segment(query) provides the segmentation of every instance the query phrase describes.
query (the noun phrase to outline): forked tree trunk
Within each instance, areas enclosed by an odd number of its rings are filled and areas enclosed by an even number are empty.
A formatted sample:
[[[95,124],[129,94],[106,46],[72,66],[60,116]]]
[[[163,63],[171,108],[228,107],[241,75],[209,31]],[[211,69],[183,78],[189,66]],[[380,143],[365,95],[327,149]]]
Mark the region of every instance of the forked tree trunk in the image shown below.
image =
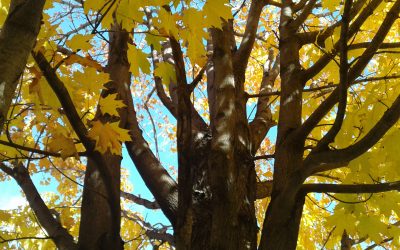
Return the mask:
[[[246,100],[244,96],[243,83],[234,73],[233,56],[232,29],[231,24],[225,23],[223,30],[212,29],[213,51],[212,65],[214,69],[207,72],[214,79],[209,81],[209,91],[215,99],[209,101],[213,103],[210,111],[213,115],[210,127],[212,131],[191,132],[190,128],[184,127],[183,119],[178,121],[178,151],[180,163],[179,196],[179,202],[186,202],[179,206],[177,225],[175,231],[177,249],[257,249],[257,227],[254,203],[256,195],[256,175],[251,154],[251,139],[245,109]],[[190,143],[179,145],[180,137],[185,138],[188,133],[192,133]],[[183,99],[185,92],[179,96]],[[185,173],[185,169],[191,170]]]

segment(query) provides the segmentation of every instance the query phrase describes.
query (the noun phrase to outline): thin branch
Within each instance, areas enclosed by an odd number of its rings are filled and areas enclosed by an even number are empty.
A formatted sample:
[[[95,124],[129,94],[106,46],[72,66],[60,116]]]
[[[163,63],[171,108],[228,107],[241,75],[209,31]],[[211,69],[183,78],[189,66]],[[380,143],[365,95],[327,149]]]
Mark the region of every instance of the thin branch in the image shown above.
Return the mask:
[[[190,84],[189,87],[189,92],[193,92],[196,87],[200,81],[201,81],[204,74],[206,70],[208,65],[207,66],[207,62],[199,72],[197,75]]]
[[[301,187],[301,192],[308,193],[344,193],[349,194],[372,193],[378,193],[396,190],[400,192],[400,181],[395,181],[397,182],[393,182],[374,184],[348,184],[350,185],[342,184],[303,184],[302,189]]]
[[[348,76],[348,86],[351,86],[355,80],[362,72],[362,71],[367,65],[373,56],[374,52],[378,49],[381,43],[382,43],[393,24],[396,20],[400,9],[400,1],[396,1],[388,13],[371,42],[370,46],[365,50],[362,56],[355,64],[350,70]],[[303,124],[296,132],[296,137],[305,138],[319,122],[332,108],[338,100],[339,94],[339,90],[335,89],[329,97],[315,109],[315,110]]]
[[[301,9],[303,10],[301,14],[291,23],[291,26],[296,30],[305,22],[307,18],[312,12],[317,1],[318,0],[311,0],[302,8]]]
[[[316,147],[313,151],[316,152],[320,151],[328,147],[329,144],[334,140],[336,136],[339,132],[342,126],[346,111],[347,101],[348,69],[349,71],[348,56],[348,47],[347,43],[348,37],[348,32],[350,20],[350,12],[352,4],[352,0],[345,0],[344,13],[343,11],[340,39],[340,69],[340,82],[338,87],[339,97],[339,102],[337,114],[333,125],[323,138],[319,142]]]
[[[265,181],[261,182],[257,182],[256,187],[256,199],[262,199],[268,197],[270,197],[272,193],[272,189],[273,181]]]
[[[308,173],[314,173],[333,169],[330,164],[337,164],[346,163],[354,159],[364,153],[379,141],[390,128],[397,122],[400,117],[400,94],[396,99],[392,105],[384,114],[381,118],[371,130],[360,140],[354,144],[346,148],[337,150],[329,150],[309,155],[304,161],[304,167]]]
[[[275,155],[273,154],[269,155],[265,155],[257,156],[253,157],[253,159],[254,161],[259,160],[264,160],[271,159],[275,158]]]
[[[0,144],[3,145],[19,149],[30,152],[40,154],[46,156],[61,157],[61,154],[42,150],[25,146],[21,145],[15,143],[2,140],[0,140]],[[78,155],[81,156],[85,156],[88,154],[85,152],[79,152]]]
[[[28,236],[24,237],[20,237],[9,239],[4,239],[0,240],[0,244],[1,244],[14,241],[27,240],[42,240],[53,239],[50,237],[39,237],[31,236]]]
[[[0,163],[0,168],[9,175],[15,179],[23,191],[28,201],[29,205],[34,212],[38,220],[40,225],[46,230],[47,234],[51,237],[58,248],[63,249],[77,249],[77,247],[73,240],[73,238],[63,226],[53,216],[51,212],[44,202],[39,193],[31,178],[27,169],[21,163],[17,165],[13,168],[8,167],[2,163]]]
[[[121,197],[122,197],[131,201],[139,205],[141,205],[149,209],[159,209],[160,207],[156,201],[150,201],[146,199],[140,197],[133,194],[122,191],[121,192]]]

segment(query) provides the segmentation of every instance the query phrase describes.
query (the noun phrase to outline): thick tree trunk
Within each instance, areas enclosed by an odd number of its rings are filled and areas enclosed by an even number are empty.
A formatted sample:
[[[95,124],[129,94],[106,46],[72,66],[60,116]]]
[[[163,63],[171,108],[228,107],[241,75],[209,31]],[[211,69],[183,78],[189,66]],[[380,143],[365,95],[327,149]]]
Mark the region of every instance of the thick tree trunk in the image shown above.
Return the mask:
[[[197,153],[192,157],[192,181],[193,185],[192,192],[192,200],[190,218],[190,227],[185,227],[183,233],[189,234],[190,242],[184,246],[180,245],[177,249],[197,249],[201,250],[216,249],[256,249],[257,245],[257,228],[254,203],[255,199],[255,188],[256,178],[254,169],[254,165],[251,161],[247,161],[248,155],[240,155],[236,156],[228,162],[218,160],[222,158],[217,153],[210,150],[212,138],[210,134],[206,134],[204,137],[194,142],[193,150]],[[229,177],[224,176],[223,172],[227,165],[236,166],[235,173]],[[176,239],[179,240],[179,234]]]
[[[296,249],[300,223],[305,197],[303,194],[298,193],[298,189],[294,184],[293,186],[289,185],[282,191],[277,194],[273,192],[264,222],[263,227],[259,250],[283,250]]]
[[[179,196],[178,221],[175,231],[178,249],[257,249],[257,228],[254,203],[255,199],[256,176],[251,154],[251,141],[245,106],[246,102],[244,95],[243,85],[244,79],[236,76],[233,61],[234,44],[231,23],[225,23],[223,30],[211,29],[213,48],[213,69],[208,68],[208,74],[214,76],[209,80],[209,94],[215,98],[209,101],[212,105],[211,131],[194,135],[188,148],[177,148],[182,160],[179,165],[180,169],[183,162],[190,171],[181,174],[186,174],[185,186],[179,179],[180,192],[184,195]],[[178,121],[178,142],[179,140],[179,119]],[[181,202],[185,203],[184,207]]]
[[[88,159],[87,169],[86,173],[82,200],[81,219],[79,238],[79,245],[80,249],[123,249],[123,245],[119,235],[121,214],[119,209],[112,214],[108,203],[105,186],[93,160]],[[108,66],[107,70],[110,74],[110,82],[105,85],[108,88],[101,93],[104,98],[109,94],[118,93],[118,98],[126,101],[129,93],[130,80],[129,65],[127,57],[127,47],[129,36],[127,32],[115,26],[112,32],[110,32],[110,46]],[[122,157],[118,155],[114,155],[109,152],[104,153],[105,164],[107,165],[112,176],[112,182],[114,190],[113,194],[117,195],[116,200],[119,200],[120,192],[120,165]],[[107,114],[102,114],[98,109],[95,119],[104,122],[116,122],[117,120]],[[119,110],[120,127],[126,128],[127,118],[127,108]]]
[[[301,126],[302,110],[302,93],[305,82],[302,79],[302,71],[299,59],[299,54],[300,44],[296,35],[298,26],[293,19],[292,1],[282,1],[282,7],[280,23],[280,65],[281,91],[280,108],[278,126],[278,132],[276,144],[272,194],[270,203],[265,216],[259,250],[287,250],[296,249],[299,228],[304,202],[304,196],[298,192],[306,177],[302,173],[301,169],[303,161],[304,141],[295,140],[292,132]]]

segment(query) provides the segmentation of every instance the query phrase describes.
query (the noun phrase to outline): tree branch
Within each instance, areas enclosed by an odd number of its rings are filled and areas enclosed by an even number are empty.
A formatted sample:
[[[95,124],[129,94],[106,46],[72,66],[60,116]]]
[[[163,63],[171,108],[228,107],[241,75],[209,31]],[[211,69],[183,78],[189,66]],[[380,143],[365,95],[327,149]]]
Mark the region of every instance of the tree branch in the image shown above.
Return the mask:
[[[400,181],[395,181],[397,182],[393,182],[374,184],[351,184],[347,185],[343,184],[303,184],[300,192],[307,193],[349,193],[347,194],[356,193],[377,193],[391,191],[395,190],[400,191]]]
[[[251,132],[252,140],[252,149],[256,152],[269,130],[276,123],[272,120],[272,116],[269,102],[270,98],[269,97],[272,93],[271,91],[277,78],[279,74],[280,66],[280,56],[278,55],[275,60],[273,67],[271,68],[264,66],[264,72],[260,87],[259,95],[262,96],[258,99],[257,106],[257,110],[253,121],[249,124]],[[270,60],[269,64],[272,65],[273,55],[270,51],[269,61]]]
[[[256,199],[262,199],[268,197],[270,197],[272,193],[272,189],[273,181],[265,181],[261,182],[257,182],[256,185]]]
[[[239,47],[237,51],[234,56],[235,74],[243,77],[247,66],[248,60],[252,50],[255,40],[259,21],[261,13],[266,1],[256,0],[252,0],[248,16],[243,38]]]
[[[364,153],[380,140],[389,129],[397,122],[400,117],[400,94],[394,102],[390,108],[386,111],[382,117],[370,131],[360,140],[356,143],[346,148],[337,150],[330,150],[324,151],[317,153],[311,153],[304,161],[304,167],[308,174],[334,169],[330,164],[337,164],[346,163],[354,159]]]
[[[61,154],[42,150],[34,148],[32,148],[17,144],[12,142],[0,140],[0,144],[3,145],[26,151],[43,155],[47,156],[60,157],[61,157]],[[87,155],[86,152],[79,152],[78,155],[81,156],[85,156]]]
[[[311,0],[301,9],[303,9],[302,13],[291,23],[291,26],[296,30],[306,21],[307,17],[311,14],[314,7],[317,1],[318,0]]]
[[[86,148],[88,157],[92,159],[98,169],[105,186],[108,197],[107,201],[110,208],[111,213],[114,217],[118,216],[118,218],[112,218],[111,232],[119,232],[119,212],[119,195],[115,193],[113,186],[113,181],[112,176],[107,167],[101,153],[95,150],[95,143],[87,136],[88,132],[79,115],[76,110],[68,91],[51,66],[45,57],[40,51],[36,53],[32,53],[32,55],[52,89],[58,98],[72,127],[83,145]]]
[[[397,17],[400,10],[400,1],[397,0],[385,18],[382,24],[379,28],[376,34],[372,40],[369,47],[365,50],[361,57],[350,70],[348,74],[348,86],[354,83],[355,79],[362,73],[362,71],[367,65],[373,56],[375,51],[379,48]],[[296,137],[299,136],[298,138],[305,138],[319,122],[332,108],[338,100],[339,95],[339,91],[337,87],[325,101],[321,103],[303,124],[296,132]]]
[[[156,201],[150,201],[146,199],[140,197],[133,194],[122,191],[121,192],[121,197],[122,197],[131,201],[139,205],[141,205],[149,209],[159,209],[160,207]]]
[[[383,0],[372,0],[363,10],[358,16],[354,22],[353,22],[349,28],[348,35],[348,39],[352,38],[359,30],[362,25],[369,16],[373,14],[373,12],[379,5],[382,1]],[[331,53],[326,53],[317,61],[309,68],[304,72],[305,81],[312,78],[313,77],[321,71],[332,59],[337,52],[339,48],[339,43],[336,43],[333,48]]]
[[[163,167],[159,161],[154,155],[145,139],[143,137],[142,132],[137,121],[131,93],[129,93],[127,102],[128,108],[128,119],[126,128],[130,131],[132,141],[125,143],[128,152],[139,173],[143,179],[146,185],[155,198],[161,209],[170,221],[173,226],[176,222],[176,216],[178,201],[177,184]]]
[[[345,4],[343,13],[342,17],[342,21],[340,39],[339,43],[340,43],[340,81],[338,89],[339,95],[339,102],[337,114],[333,125],[323,138],[319,142],[316,147],[313,151],[317,152],[327,148],[330,143],[333,142],[336,136],[340,130],[342,126],[346,111],[347,101],[347,97],[348,71],[349,67],[348,60],[348,44],[347,46],[349,24],[350,22],[350,13],[352,2],[352,0],[344,0]]]
[[[54,242],[59,249],[78,249],[74,242],[73,238],[63,226],[53,216],[51,212],[44,202],[35,186],[30,177],[28,170],[21,164],[18,165],[13,168],[8,167],[2,163],[0,163],[0,169],[15,179],[23,191],[27,199],[30,206],[34,212],[41,226],[45,229],[49,236]]]

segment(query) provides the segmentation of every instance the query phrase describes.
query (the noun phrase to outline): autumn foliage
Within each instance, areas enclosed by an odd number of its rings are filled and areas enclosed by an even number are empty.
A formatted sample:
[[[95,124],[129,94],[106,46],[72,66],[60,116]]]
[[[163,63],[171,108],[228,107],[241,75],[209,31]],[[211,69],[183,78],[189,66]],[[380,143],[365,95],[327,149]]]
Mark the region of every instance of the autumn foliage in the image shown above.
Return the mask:
[[[0,210],[0,247],[6,249],[146,249],[279,249],[371,249],[380,246],[392,249],[400,249],[400,145],[400,55],[400,1],[366,0],[255,0],[247,1],[209,0],[180,1],[164,0],[0,0],[0,181],[6,183],[17,182],[27,202],[23,206]],[[129,177],[133,171],[138,172],[153,197],[146,199],[134,191],[139,182]],[[161,211],[169,221],[169,225],[149,223],[145,215],[147,209]],[[122,158],[129,159],[130,165],[122,165]],[[46,185],[50,191],[39,192]]]

